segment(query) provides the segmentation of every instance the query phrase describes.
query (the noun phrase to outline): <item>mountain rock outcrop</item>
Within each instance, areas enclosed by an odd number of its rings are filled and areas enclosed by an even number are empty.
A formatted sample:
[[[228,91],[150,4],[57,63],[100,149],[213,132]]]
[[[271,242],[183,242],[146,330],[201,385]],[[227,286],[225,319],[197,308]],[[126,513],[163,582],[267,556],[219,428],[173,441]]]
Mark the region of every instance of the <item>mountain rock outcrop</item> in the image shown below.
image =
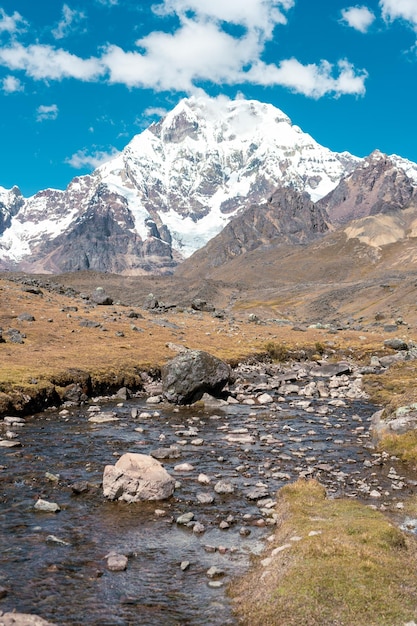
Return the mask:
[[[411,177],[405,170],[398,166],[398,157],[390,157],[376,150],[360,164],[356,167],[354,171],[342,179],[335,189],[316,203],[327,211],[333,224],[337,226],[343,225],[353,220],[379,214],[394,213],[407,207],[413,199],[417,198],[417,181],[411,170]]]
[[[268,247],[286,244],[306,244],[329,231],[329,219],[325,210],[312,202],[308,195],[288,188],[277,189],[269,198],[267,202],[259,205],[253,205],[236,216],[226,225],[222,232],[211,240],[178,268],[179,273],[186,272],[188,266],[204,265],[206,269],[219,266],[240,255],[262,246]]]
[[[364,160],[345,152],[336,153],[320,145],[298,127],[280,110],[269,104],[239,99],[232,101],[226,98],[193,97],[183,100],[161,120],[133,138],[123,151],[89,175],[74,178],[65,190],[47,189],[25,199],[16,187],[11,190],[0,188],[0,268],[35,272],[58,273],[86,269],[124,274],[171,274],[174,267],[203,247],[237,216],[249,212],[229,229],[224,257],[267,243],[270,239],[301,243],[324,231],[320,221],[342,225],[351,220],[404,208],[414,199],[417,185],[417,165],[399,157],[375,153]],[[283,188],[308,195],[310,202],[319,203],[314,211],[300,200],[280,201],[281,213],[273,218],[268,209],[268,199]],[[261,205],[263,213],[256,210]]]

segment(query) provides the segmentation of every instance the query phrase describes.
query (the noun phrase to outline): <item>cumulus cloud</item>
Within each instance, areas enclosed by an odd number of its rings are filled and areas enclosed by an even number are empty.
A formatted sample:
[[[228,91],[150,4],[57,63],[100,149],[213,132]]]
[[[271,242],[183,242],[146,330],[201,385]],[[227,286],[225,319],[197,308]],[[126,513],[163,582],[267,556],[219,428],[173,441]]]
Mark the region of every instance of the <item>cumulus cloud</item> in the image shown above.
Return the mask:
[[[68,35],[75,27],[78,27],[79,23],[85,19],[85,15],[83,12],[71,9],[67,4],[64,4],[62,11],[62,18],[56,27],[56,28],[51,31],[54,38],[57,39],[61,39]]]
[[[342,20],[349,26],[362,33],[366,33],[371,25],[375,19],[375,14],[371,11],[365,6],[357,6],[353,7],[350,7],[342,10]]]
[[[379,4],[381,8],[383,18],[387,21],[392,21],[397,19],[401,19],[409,23],[417,33],[417,2],[414,0],[380,0]]]
[[[82,169],[84,168],[95,169],[118,155],[119,151],[115,148],[112,147],[109,151],[97,151],[89,153],[87,149],[80,150],[64,161],[76,169]]]
[[[51,105],[40,105],[37,109],[37,116],[36,118],[38,122],[49,120],[55,120],[58,116],[58,107],[55,103]]]
[[[364,70],[358,72],[347,60],[342,60],[335,66],[326,61],[322,61],[318,64],[311,64],[303,65],[297,59],[293,58],[282,61],[279,66],[259,63],[249,71],[248,79],[262,85],[279,85],[312,98],[317,99],[327,94],[338,96],[344,94],[361,95],[365,93],[365,81],[368,73]]]
[[[237,0],[166,0],[162,3],[153,7],[154,12],[160,15],[169,14],[176,14],[181,20],[185,20],[191,13],[196,20],[207,19],[219,22],[226,22],[262,32],[263,36],[270,37],[274,28],[278,24],[285,24],[287,19],[284,13],[294,6],[294,0],[247,0],[243,1]]]
[[[22,71],[35,80],[58,80],[72,78],[83,81],[107,80],[110,84],[122,84],[130,88],[144,88],[154,90],[193,93],[204,83],[223,85],[243,85],[249,83],[261,85],[280,85],[310,97],[318,98],[326,94],[364,94],[365,70],[356,70],[349,62],[341,61],[335,66],[326,61],[303,65],[295,59],[286,59],[277,64],[265,64],[263,60],[266,44],[272,39],[275,27],[286,23],[286,13],[295,5],[293,0],[165,0],[152,8],[159,17],[176,14],[178,25],[173,31],[164,32],[155,30],[137,41],[136,46],[130,51],[112,43],[101,49],[99,56],[84,59],[66,50],[38,43],[25,46],[14,40],[7,46],[0,48],[0,64],[12,71]],[[61,37],[73,23],[75,13],[64,4],[63,20],[55,35]],[[105,0],[106,4],[114,4],[114,0]]]
[[[3,78],[1,84],[2,91],[7,94],[9,94],[24,91],[24,87],[19,79],[11,75],[10,75]]]
[[[29,76],[35,79],[54,80],[60,80],[64,78],[74,78],[84,81],[92,81],[105,72],[98,58],[83,59],[62,49],[56,49],[52,46],[39,44],[33,44],[26,47],[17,42],[13,42],[11,45],[0,49],[0,64],[11,70],[22,70]]]
[[[22,16],[16,11],[10,16],[6,14],[4,10],[0,7],[0,33],[5,32],[12,34],[16,33],[23,29],[26,25],[26,23]]]
[[[208,81],[219,84],[224,82],[233,83],[240,79],[243,67],[253,61],[261,53],[256,36],[249,35],[241,39],[237,39],[217,28],[215,24],[190,21],[186,22],[175,34],[155,32],[136,42],[145,52],[126,52],[118,46],[110,46],[102,59],[110,72],[109,81],[116,83],[123,83],[131,87],[135,86],[148,87],[161,90],[192,91],[195,81]]]

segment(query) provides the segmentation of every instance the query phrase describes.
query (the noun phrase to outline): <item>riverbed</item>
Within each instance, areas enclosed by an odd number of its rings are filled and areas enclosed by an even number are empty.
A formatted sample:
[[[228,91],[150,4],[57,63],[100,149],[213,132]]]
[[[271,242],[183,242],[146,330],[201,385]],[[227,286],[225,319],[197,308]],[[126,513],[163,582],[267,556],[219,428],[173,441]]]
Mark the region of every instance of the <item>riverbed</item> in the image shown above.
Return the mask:
[[[401,467],[375,453],[369,434],[369,421],[376,408],[363,400],[338,400],[290,395],[267,406],[239,403],[209,407],[174,407],[168,404],[148,405],[144,396],[117,403],[103,398],[92,402],[98,412],[112,412],[117,421],[93,424],[91,406],[71,407],[63,411],[51,410],[27,418],[22,426],[6,427],[16,433],[20,447],[0,450],[0,517],[1,521],[0,586],[6,590],[0,609],[37,614],[60,626],[87,624],[91,626],[217,626],[236,623],[227,596],[227,582],[247,570],[252,556],[261,553],[276,524],[275,495],[280,487],[300,477],[315,477],[326,486],[329,497],[356,497],[377,508],[401,509],[402,500],[416,488],[412,480],[401,475]],[[161,462],[178,483],[173,497],[165,501],[133,504],[105,501],[100,486],[105,465],[112,464],[125,452],[154,453],[162,448],[176,451]],[[126,571],[108,571],[106,557],[112,551],[128,556]],[[36,512],[34,506],[39,498],[58,504],[61,510],[55,513]],[[215,487],[221,481],[231,485],[231,493],[218,493]],[[177,521],[184,513],[194,514],[188,526]]]

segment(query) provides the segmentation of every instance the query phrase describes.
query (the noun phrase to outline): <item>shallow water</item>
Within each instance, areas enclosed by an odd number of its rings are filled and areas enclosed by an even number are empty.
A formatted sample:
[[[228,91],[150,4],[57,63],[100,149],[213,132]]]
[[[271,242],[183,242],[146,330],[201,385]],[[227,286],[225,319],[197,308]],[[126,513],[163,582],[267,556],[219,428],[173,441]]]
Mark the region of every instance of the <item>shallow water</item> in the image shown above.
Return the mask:
[[[0,585],[10,590],[0,604],[0,609],[35,613],[59,625],[155,626],[235,624],[226,592],[227,582],[247,569],[251,554],[261,553],[266,537],[274,532],[259,508],[247,495],[257,486],[273,497],[281,486],[301,475],[318,477],[332,495],[350,495],[374,502],[360,487],[362,481],[381,492],[383,501],[399,498],[413,486],[406,481],[402,491],[393,491],[387,468],[374,464],[367,431],[369,419],[375,408],[364,403],[346,401],[347,407],[335,407],[320,399],[305,408],[296,397],[271,409],[239,405],[208,411],[159,405],[151,410],[142,399],[135,399],[118,406],[106,404],[105,410],[115,410],[121,421],[98,425],[88,422],[87,409],[72,409],[66,417],[52,411],[28,418],[24,427],[15,430],[23,447],[0,451],[0,542]],[[181,483],[172,498],[163,502],[129,504],[104,501],[100,485],[104,466],[128,451],[149,454],[152,450],[178,443],[182,457],[163,461],[164,466]],[[129,557],[126,572],[108,572],[105,557],[112,549]],[[201,535],[175,522],[179,515],[191,511],[206,529]],[[37,513],[33,507],[38,498],[59,503],[60,513]],[[217,495],[213,487],[219,479],[230,480],[236,489],[232,495]],[[87,494],[74,495],[70,484],[86,479],[91,486]],[[223,585],[215,588],[206,571],[215,565],[225,573],[218,579]],[[225,438],[234,432],[252,437],[252,443],[230,442]],[[130,417],[134,407],[159,415],[137,419]],[[215,497],[214,504],[199,504],[197,494],[208,493]],[[178,473],[174,468],[187,461],[194,469]],[[202,485],[197,479],[202,472],[211,478],[210,485]],[[57,482],[47,479],[46,472],[60,476]],[[219,523],[228,520],[228,528],[220,529]],[[184,572],[179,565],[184,562],[191,564]],[[166,511],[163,517],[155,513],[156,508]],[[240,532],[243,527],[250,533],[246,537]]]

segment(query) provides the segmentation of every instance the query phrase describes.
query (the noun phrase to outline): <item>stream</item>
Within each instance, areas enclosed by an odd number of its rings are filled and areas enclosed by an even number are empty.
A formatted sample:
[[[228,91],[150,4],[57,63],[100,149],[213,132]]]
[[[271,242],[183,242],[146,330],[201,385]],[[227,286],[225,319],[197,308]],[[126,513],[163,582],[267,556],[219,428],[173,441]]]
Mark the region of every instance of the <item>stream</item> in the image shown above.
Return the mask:
[[[260,554],[268,537],[274,532],[273,505],[277,489],[301,476],[318,478],[326,487],[330,497],[354,496],[369,504],[400,510],[402,500],[414,490],[415,483],[401,475],[401,467],[376,455],[369,440],[369,420],[376,408],[364,401],[320,399],[289,396],[270,406],[235,404],[210,408],[147,404],[142,396],[118,404],[100,399],[95,402],[101,411],[114,411],[118,421],[99,424],[90,423],[89,407],[72,407],[65,411],[50,410],[26,419],[24,425],[0,428],[2,437],[8,428],[17,434],[21,447],[0,448],[0,587],[8,591],[0,601],[0,610],[37,614],[59,626],[87,624],[91,626],[214,626],[236,624],[227,595],[227,582],[246,571],[252,555]],[[104,465],[113,464],[125,452],[147,453],[177,445],[177,458],[166,458],[161,462],[178,483],[173,497],[166,501],[130,504],[104,500],[101,488]],[[112,550],[129,557],[126,571],[108,571],[105,558]],[[34,510],[34,504],[39,498],[58,503],[61,510],[53,514]],[[233,484],[233,493],[217,493],[214,488],[219,480]],[[194,513],[194,520],[189,526],[176,522],[183,513]],[[201,533],[194,532],[193,523],[198,522]],[[210,578],[209,569],[215,567],[216,574]],[[87,482],[87,491],[76,486]]]

